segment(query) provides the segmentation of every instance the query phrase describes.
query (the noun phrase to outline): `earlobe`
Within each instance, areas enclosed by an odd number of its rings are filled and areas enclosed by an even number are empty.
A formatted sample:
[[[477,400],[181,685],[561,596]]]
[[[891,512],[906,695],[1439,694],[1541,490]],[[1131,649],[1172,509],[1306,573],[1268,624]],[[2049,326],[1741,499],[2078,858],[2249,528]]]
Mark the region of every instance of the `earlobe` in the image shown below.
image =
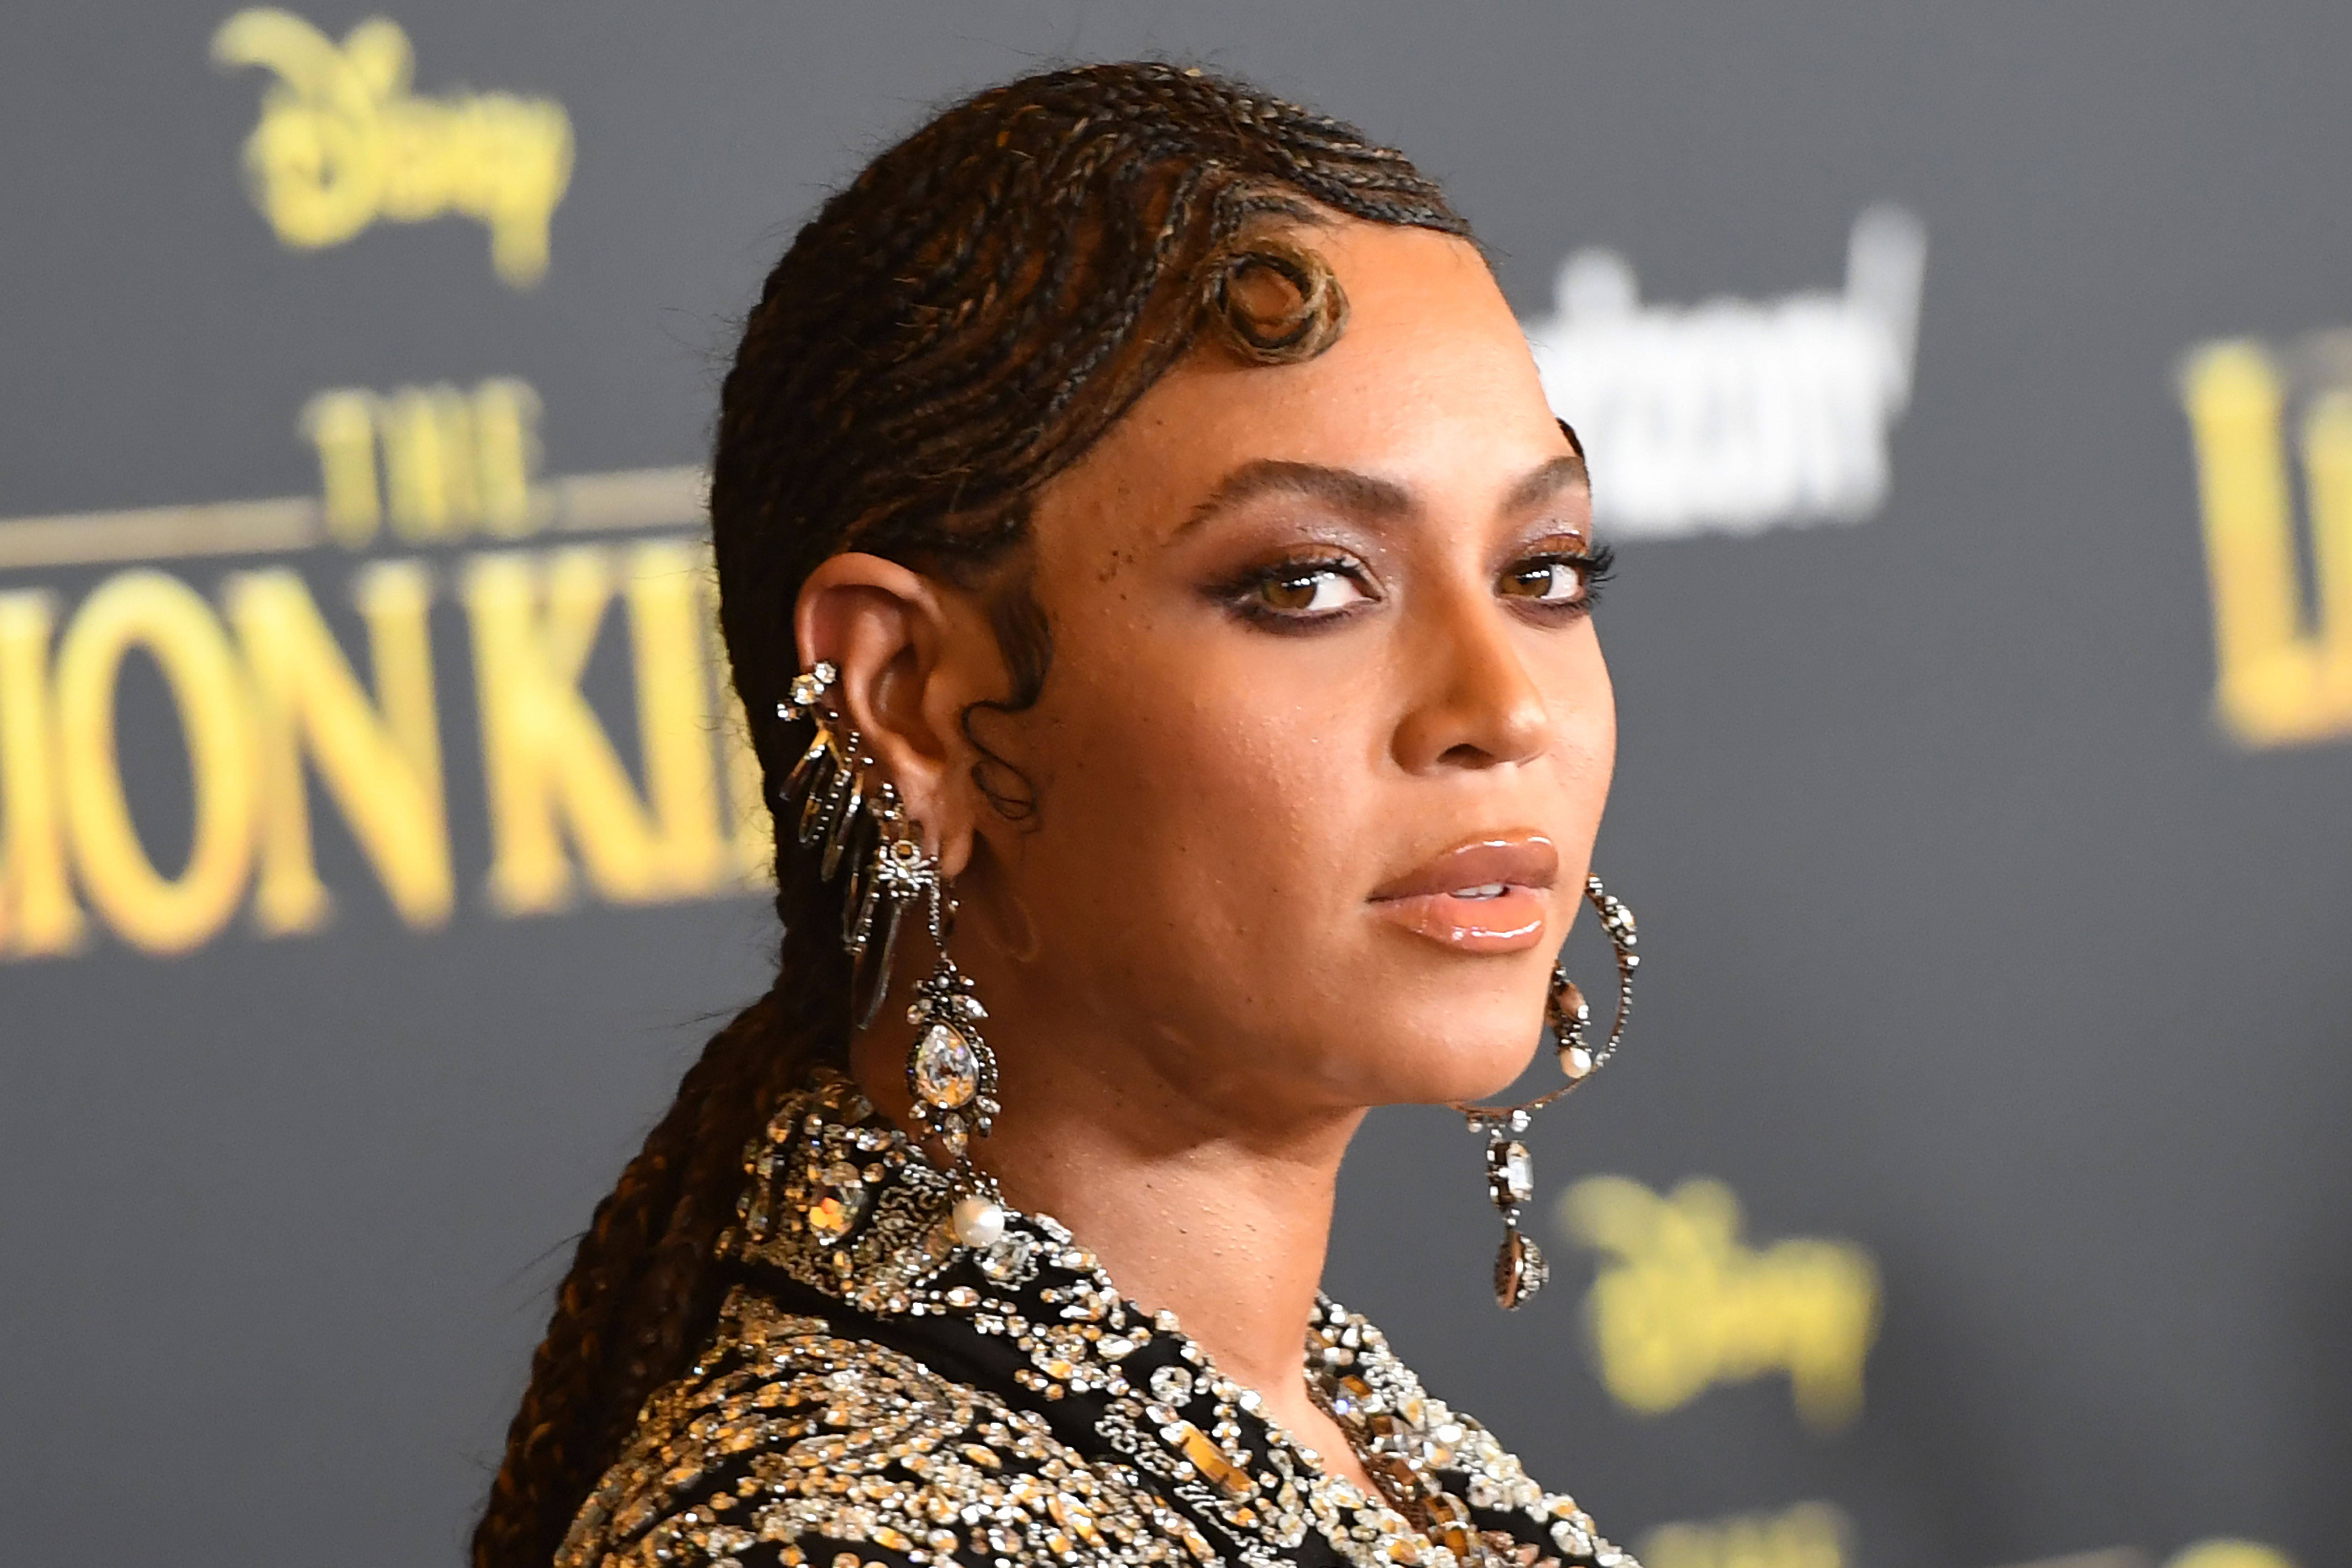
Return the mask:
[[[956,875],[969,857],[971,825],[963,780],[965,741],[940,715],[960,712],[952,619],[937,583],[898,563],[863,552],[844,552],[822,562],[803,583],[794,611],[795,641],[804,669],[826,661],[837,670],[835,701],[881,776],[892,784],[947,875]]]

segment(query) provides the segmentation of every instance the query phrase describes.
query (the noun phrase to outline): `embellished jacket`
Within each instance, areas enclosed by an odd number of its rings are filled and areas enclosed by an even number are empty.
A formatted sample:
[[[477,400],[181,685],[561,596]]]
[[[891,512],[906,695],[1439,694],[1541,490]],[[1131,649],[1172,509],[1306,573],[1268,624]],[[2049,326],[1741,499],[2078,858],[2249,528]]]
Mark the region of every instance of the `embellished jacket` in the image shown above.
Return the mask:
[[[1265,1418],[1258,1395],[1224,1378],[1169,1312],[1148,1312],[1120,1296],[1087,1249],[1049,1217],[1010,1214],[1002,1236],[982,1249],[958,1245],[946,1223],[955,1195],[948,1180],[845,1080],[830,1074],[783,1107],[746,1157],[751,1182],[719,1248],[737,1275],[713,1335],[688,1372],[649,1400],[624,1452],[580,1511],[556,1562],[562,1568],[1130,1568],[1145,1565],[1340,1568],[1636,1568],[1569,1498],[1542,1491],[1485,1429],[1426,1395],[1374,1327],[1327,1299],[1318,1301],[1304,1354],[1309,1390],[1349,1434],[1382,1493],[1369,1496]]]

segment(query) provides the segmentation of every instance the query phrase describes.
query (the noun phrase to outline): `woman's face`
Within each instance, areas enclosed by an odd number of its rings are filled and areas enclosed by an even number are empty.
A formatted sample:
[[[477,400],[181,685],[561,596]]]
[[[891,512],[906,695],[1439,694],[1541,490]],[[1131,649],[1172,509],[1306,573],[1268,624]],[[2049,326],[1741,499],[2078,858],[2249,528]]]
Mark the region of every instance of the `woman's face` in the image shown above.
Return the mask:
[[[1297,366],[1253,367],[1206,346],[1156,385],[1084,460],[1045,490],[1035,512],[1033,591],[1052,629],[1052,664],[1036,706],[1015,716],[977,715],[978,734],[1032,781],[1039,810],[1024,825],[979,812],[980,838],[959,890],[981,944],[957,944],[992,1011],[1011,1102],[1032,1053],[1076,1051],[1249,1116],[1493,1093],[1522,1071],[1538,1041],[1549,966],[1575,915],[1614,758],[1612,693],[1586,603],[1591,504],[1583,469],[1548,409],[1525,340],[1486,267],[1469,244],[1426,231],[1341,222],[1299,236],[1332,264],[1353,308],[1336,347]]]

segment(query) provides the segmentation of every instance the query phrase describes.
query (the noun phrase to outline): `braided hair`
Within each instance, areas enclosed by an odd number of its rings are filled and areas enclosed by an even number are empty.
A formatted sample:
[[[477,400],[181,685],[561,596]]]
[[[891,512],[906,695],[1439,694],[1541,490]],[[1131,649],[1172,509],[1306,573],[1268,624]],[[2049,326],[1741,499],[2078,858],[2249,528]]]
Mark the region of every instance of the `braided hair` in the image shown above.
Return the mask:
[[[948,110],[878,157],[807,223],[769,276],[723,385],[710,500],[724,642],[770,800],[773,800],[808,733],[775,716],[799,663],[791,628],[798,589],[819,561],[844,549],[866,550],[985,593],[1013,690],[976,710],[1018,711],[1037,700],[1048,660],[1047,625],[1021,570],[1033,497],[1087,451],[1207,330],[1244,360],[1277,363],[1319,353],[1345,324],[1345,297],[1321,260],[1276,232],[1326,214],[1464,235],[1467,225],[1405,158],[1349,126],[1200,69],[1132,62],[1055,71],[985,91]],[[713,1251],[743,1180],[741,1150],[815,1063],[846,1061],[849,984],[836,900],[780,828],[774,876],[784,936],[776,986],[713,1038],[577,1244],[472,1545],[474,1568],[544,1568],[652,1392],[682,1374],[714,1323],[722,1285]],[[1012,769],[992,767],[966,711],[963,728],[982,758],[974,780],[998,810],[1016,819],[1035,802]]]

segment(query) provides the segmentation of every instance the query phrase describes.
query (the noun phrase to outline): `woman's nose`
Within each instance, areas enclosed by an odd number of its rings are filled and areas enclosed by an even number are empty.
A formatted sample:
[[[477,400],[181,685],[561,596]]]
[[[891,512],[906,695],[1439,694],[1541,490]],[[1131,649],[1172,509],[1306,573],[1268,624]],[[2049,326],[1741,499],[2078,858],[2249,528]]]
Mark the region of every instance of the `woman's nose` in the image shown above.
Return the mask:
[[[1397,762],[1411,773],[1439,768],[1484,768],[1528,762],[1542,755],[1550,742],[1551,718],[1544,695],[1521,658],[1508,614],[1488,593],[1449,595],[1444,603],[1429,605],[1428,623],[1404,653],[1413,696],[1399,725],[1394,744]]]

